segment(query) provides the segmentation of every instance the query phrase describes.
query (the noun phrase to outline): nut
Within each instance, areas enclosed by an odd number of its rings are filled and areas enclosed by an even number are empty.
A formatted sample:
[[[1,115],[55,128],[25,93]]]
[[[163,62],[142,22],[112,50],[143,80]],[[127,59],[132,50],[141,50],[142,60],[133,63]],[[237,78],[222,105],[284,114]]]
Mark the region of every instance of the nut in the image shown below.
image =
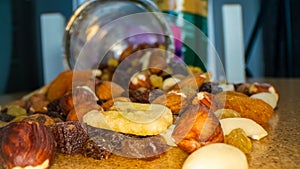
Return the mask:
[[[203,84],[206,79],[206,77],[202,75],[192,75],[190,76],[189,76],[182,80],[178,83],[171,89],[175,90],[179,90],[184,87],[187,86],[188,86],[195,90],[199,90],[197,89]]]
[[[209,109],[210,109],[213,101],[213,97],[212,94],[211,94],[207,92],[201,92],[197,93],[197,96],[193,99],[192,103],[195,104],[203,105],[204,106],[208,108]]]
[[[212,112],[211,113],[207,107],[199,105],[190,105],[182,115],[177,122],[174,130],[172,136],[178,146],[186,152],[191,153],[203,146],[212,143],[219,142],[223,142],[224,138],[221,126],[219,121]]]
[[[270,85],[272,84],[265,83],[261,83],[255,82],[250,86],[249,91],[250,95],[251,95],[263,92],[268,92],[274,94],[276,98],[276,102],[278,102],[279,98],[279,95],[277,91],[274,86]]]
[[[119,85],[113,82],[107,81],[105,81],[103,82],[97,86],[96,87],[96,94],[100,100],[107,100],[112,99],[112,98],[121,96],[121,95],[125,90]]]
[[[98,104],[89,102],[84,102],[86,103],[76,105],[68,114],[66,120],[69,121],[82,121],[82,117],[87,113],[90,111],[94,110],[103,111],[102,106],[101,108]]]
[[[180,80],[179,78],[171,77],[168,78],[163,81],[162,89],[165,91],[168,91],[177,84]]]
[[[107,101],[102,104],[101,105],[104,110],[108,110],[110,108],[115,104],[113,103],[117,101],[130,102],[130,99],[126,97],[116,97],[118,98],[114,98]]]
[[[187,98],[185,94],[174,91],[171,91],[164,95],[158,96],[152,103],[156,104],[160,104],[165,106],[169,108],[172,112],[174,114],[179,114],[184,108],[187,104]]]
[[[35,168],[49,168],[50,164],[53,159],[55,151],[55,142],[52,133],[45,126],[40,124],[36,122],[15,122],[8,125],[1,129],[0,138],[1,138],[0,147],[0,168],[15,168],[13,167],[22,168],[28,167]]]
[[[95,87],[94,86],[95,79],[96,78],[94,77],[102,73],[93,70],[77,71],[68,70],[61,73],[49,84],[49,87],[46,96],[49,101],[52,101],[61,97],[68,92],[72,90],[72,87],[79,86],[87,86],[91,88]]]
[[[37,122],[46,126],[50,126],[56,123],[55,122],[55,121],[50,117],[44,114],[32,114],[34,115],[26,116],[24,117],[22,121],[33,122]]]
[[[135,90],[142,87],[145,88],[150,89],[152,87],[150,79],[148,72],[140,72],[135,74],[131,77],[130,81],[129,88]]]
[[[272,117],[274,113],[274,109],[268,104],[260,99],[252,98],[249,97],[241,93],[237,92],[221,92],[214,97],[213,108],[217,110],[217,109],[221,109],[223,108],[228,109],[232,109],[240,113],[241,117],[248,118],[249,118],[255,121],[260,124],[264,124],[268,122]]]

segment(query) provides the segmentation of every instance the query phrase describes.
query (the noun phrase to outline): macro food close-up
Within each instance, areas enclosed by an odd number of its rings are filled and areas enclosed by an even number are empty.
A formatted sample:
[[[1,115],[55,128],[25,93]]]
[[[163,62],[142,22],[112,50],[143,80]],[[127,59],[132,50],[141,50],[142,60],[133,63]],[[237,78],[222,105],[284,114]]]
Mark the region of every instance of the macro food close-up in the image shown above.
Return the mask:
[[[141,168],[152,169],[273,169],[300,168],[300,150],[299,133],[300,121],[299,90],[300,80],[297,76],[297,69],[287,69],[299,60],[292,57],[296,56],[297,35],[291,37],[297,23],[280,29],[291,32],[271,43],[262,33],[255,34],[280,21],[262,23],[262,19],[271,12],[282,15],[280,4],[285,6],[284,16],[294,16],[289,18],[277,18],[291,23],[286,20],[297,17],[292,4],[298,4],[291,0],[286,3],[264,2],[226,2],[222,3],[209,0],[196,1],[134,0],[82,0],[45,2],[25,1],[5,1],[1,2],[12,18],[9,22],[12,26],[11,48],[1,48],[1,60],[9,54],[8,60],[0,65],[4,70],[0,72],[1,83],[0,90],[0,169],[84,169],[88,168],[115,169]],[[26,34],[28,28],[23,29],[24,35],[18,32],[22,26],[21,15],[26,10],[31,12],[28,17],[36,17],[39,21],[31,21],[27,17],[28,26],[35,27],[36,34]],[[271,45],[278,45],[277,40],[289,43],[276,51],[288,55],[285,61],[279,54],[268,61]],[[32,41],[27,46],[33,48],[24,48],[19,45],[27,38]],[[265,5],[271,5],[278,8],[265,12]],[[286,72],[277,66],[279,62],[287,65]],[[27,59],[21,57],[17,60],[19,53],[25,56],[32,55]],[[257,18],[251,16],[254,12]],[[277,68],[278,72],[271,72]]]

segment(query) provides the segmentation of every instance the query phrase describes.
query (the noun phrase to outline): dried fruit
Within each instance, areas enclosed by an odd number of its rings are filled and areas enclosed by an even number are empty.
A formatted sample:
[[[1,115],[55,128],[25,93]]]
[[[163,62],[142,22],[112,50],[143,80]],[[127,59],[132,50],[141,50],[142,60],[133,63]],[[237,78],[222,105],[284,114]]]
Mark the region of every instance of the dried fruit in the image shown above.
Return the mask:
[[[151,86],[152,84],[153,88],[157,88],[161,89],[163,85],[163,78],[160,76],[158,76],[154,74],[155,75],[151,75],[150,78]]]
[[[66,122],[56,123],[51,129],[57,144],[57,150],[62,153],[67,154],[73,154],[80,153],[84,145],[88,138],[88,136],[83,124],[77,121],[70,121]]]
[[[173,119],[171,110],[166,107],[162,105],[156,104],[146,104],[127,102],[115,102],[114,106],[108,111],[103,112],[93,111],[89,112],[83,117],[83,121],[89,125],[100,128],[103,128],[119,132],[128,134],[132,134],[142,136],[154,135],[162,133],[166,131],[169,126],[173,123]]]
[[[219,120],[215,117],[213,113],[210,113],[208,108],[204,106],[200,105],[192,105],[187,107],[186,111],[182,113],[182,114],[176,123],[176,126],[172,134],[172,136],[178,146],[186,152],[191,153],[203,146],[212,143],[219,142],[223,142],[223,138],[224,140],[222,129]]]
[[[247,159],[245,155],[242,151],[235,147],[227,144],[221,143],[214,143],[209,145],[208,145],[201,148],[193,153],[189,156],[188,157],[184,163],[182,169],[235,169],[248,169],[248,164]]]
[[[233,130],[227,135],[225,135],[224,139],[224,143],[232,145],[238,148],[245,153],[248,154],[252,152],[252,143],[250,139],[247,136],[244,130],[240,128],[237,128]]]
[[[15,122],[8,125],[1,129],[0,136],[1,140],[0,145],[0,168],[24,168],[28,167],[33,168],[49,168],[54,156],[55,150],[55,142],[52,133],[45,126],[40,124],[36,122]]]
[[[151,90],[152,89],[141,87],[135,90],[130,89],[129,92],[129,97],[132,102],[145,103],[149,103],[149,97]]]
[[[23,116],[27,114],[26,110],[23,108],[17,105],[12,105],[10,106],[9,106],[6,113],[11,116],[17,117],[18,116]]]
[[[226,118],[220,120],[221,125],[224,135],[228,135],[231,131],[237,128],[240,128],[244,130],[247,136],[253,139],[258,140],[259,140],[264,137],[267,136],[268,133],[267,132],[264,128],[254,121],[250,119],[244,118]]]
[[[111,154],[112,153],[106,150],[95,142],[92,138],[91,138],[87,140],[82,149],[81,154],[82,154],[86,157],[90,157],[98,160],[104,159],[108,159],[110,156]]]

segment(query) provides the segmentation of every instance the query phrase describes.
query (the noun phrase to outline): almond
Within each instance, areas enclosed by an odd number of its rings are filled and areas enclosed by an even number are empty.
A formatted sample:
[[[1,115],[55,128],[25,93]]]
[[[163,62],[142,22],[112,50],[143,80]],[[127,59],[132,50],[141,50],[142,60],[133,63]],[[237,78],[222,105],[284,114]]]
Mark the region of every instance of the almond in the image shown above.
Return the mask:
[[[260,99],[252,98],[242,94],[238,94],[238,92],[230,92],[230,94],[225,95],[223,91],[222,93],[216,95],[213,107],[217,109],[221,109],[223,108],[228,109],[232,109],[240,113],[241,117],[248,118],[253,120],[260,124],[264,124],[268,122],[272,117],[274,113],[274,109],[268,104]]]
[[[94,88],[95,75],[93,70],[78,71],[68,70],[59,74],[49,85],[48,90],[46,94],[47,100],[52,101],[61,97],[66,93],[69,91],[71,91],[73,86],[87,86],[91,88]]]
[[[121,96],[121,95],[125,90],[119,85],[113,82],[107,81],[103,81],[102,83],[97,86],[96,87],[96,93],[97,97],[101,100],[107,100],[112,99],[112,98]]]
[[[151,103],[159,104],[163,105],[167,107],[171,110],[173,114],[178,114],[182,111],[184,106],[185,106],[187,102],[186,99],[187,97],[182,93],[180,93],[175,91],[171,91],[164,95],[159,96]]]

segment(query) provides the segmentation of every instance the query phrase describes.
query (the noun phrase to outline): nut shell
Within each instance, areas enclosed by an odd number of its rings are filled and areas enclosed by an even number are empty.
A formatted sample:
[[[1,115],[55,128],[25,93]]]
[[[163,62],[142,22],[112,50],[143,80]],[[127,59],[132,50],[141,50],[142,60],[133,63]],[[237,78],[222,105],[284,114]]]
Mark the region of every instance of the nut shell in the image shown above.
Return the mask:
[[[34,167],[44,164],[47,164],[41,168],[48,168],[54,156],[55,150],[55,142],[52,134],[47,127],[36,122],[14,122],[1,129],[0,138],[1,138],[0,151],[0,168],[8,168],[19,167],[24,168],[28,166]]]

